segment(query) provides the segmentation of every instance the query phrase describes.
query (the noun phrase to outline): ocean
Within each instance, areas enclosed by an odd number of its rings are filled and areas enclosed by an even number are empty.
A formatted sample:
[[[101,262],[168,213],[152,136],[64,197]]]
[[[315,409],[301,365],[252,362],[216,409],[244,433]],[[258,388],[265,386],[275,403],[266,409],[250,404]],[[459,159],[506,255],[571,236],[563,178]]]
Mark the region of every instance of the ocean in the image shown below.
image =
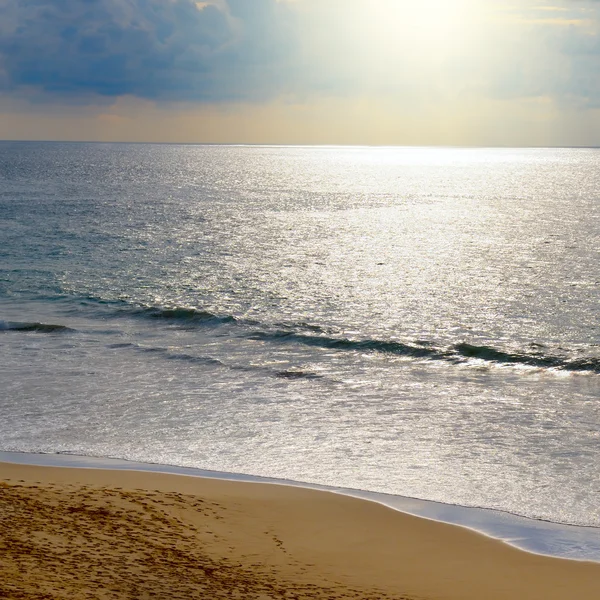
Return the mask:
[[[600,150],[235,146],[0,142],[0,450],[117,458],[385,493],[468,507],[488,508],[556,523],[600,527]]]

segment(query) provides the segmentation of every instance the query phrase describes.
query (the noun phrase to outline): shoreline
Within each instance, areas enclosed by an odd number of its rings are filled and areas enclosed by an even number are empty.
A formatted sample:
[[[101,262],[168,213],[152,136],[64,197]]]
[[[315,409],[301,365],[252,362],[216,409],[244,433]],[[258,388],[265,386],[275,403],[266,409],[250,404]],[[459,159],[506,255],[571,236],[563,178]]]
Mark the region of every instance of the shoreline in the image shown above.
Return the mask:
[[[356,598],[421,599],[558,600],[567,597],[594,600],[600,597],[600,563],[559,559],[528,553],[464,528],[408,515],[373,502],[307,488],[185,476],[152,472],[30,465],[0,462],[0,498],[3,502],[5,518],[0,521],[0,589],[6,598],[95,598],[158,597],[185,598]]]
[[[423,518],[436,522],[459,526],[526,552],[550,557],[570,560],[600,562],[600,528],[565,524],[531,518],[487,508],[469,507],[382,493],[241,474],[212,471],[197,468],[155,463],[143,463],[121,459],[58,453],[53,454],[0,451],[0,462],[26,465],[150,472],[231,481],[277,485],[335,493],[383,505],[401,513]]]

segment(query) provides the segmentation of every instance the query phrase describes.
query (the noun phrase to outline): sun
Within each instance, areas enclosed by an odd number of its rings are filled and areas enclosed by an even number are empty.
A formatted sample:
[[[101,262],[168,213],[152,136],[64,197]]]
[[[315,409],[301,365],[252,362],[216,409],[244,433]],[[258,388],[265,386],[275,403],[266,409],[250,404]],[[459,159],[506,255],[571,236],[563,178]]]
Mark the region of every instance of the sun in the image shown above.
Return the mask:
[[[432,52],[449,51],[463,40],[475,26],[476,17],[483,1],[467,0],[372,0],[357,5],[360,14],[355,15],[362,25],[365,34],[374,48],[384,48],[387,52],[404,51],[411,47],[420,52],[427,51]]]
[[[459,29],[468,16],[467,2],[454,0],[432,0],[404,1],[384,2],[392,17],[399,22],[400,27],[423,39],[434,39],[446,36]]]

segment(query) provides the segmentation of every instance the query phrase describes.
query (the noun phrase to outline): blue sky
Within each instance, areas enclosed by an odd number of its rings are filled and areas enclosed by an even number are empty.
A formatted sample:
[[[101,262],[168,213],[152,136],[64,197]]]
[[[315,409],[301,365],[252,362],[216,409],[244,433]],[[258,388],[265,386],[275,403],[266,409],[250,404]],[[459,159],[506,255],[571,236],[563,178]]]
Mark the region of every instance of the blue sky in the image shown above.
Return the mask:
[[[518,145],[600,145],[600,2],[589,0],[505,1],[479,0],[211,0],[4,0],[0,5],[0,138],[37,139],[87,139],[206,142]]]

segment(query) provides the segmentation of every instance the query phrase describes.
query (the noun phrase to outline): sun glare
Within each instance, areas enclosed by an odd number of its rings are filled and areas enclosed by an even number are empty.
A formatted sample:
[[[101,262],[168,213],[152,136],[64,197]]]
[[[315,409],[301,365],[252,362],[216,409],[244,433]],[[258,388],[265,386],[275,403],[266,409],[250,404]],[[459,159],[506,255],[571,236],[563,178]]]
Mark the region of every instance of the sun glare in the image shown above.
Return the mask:
[[[402,20],[407,27],[421,37],[434,39],[439,36],[443,36],[448,32],[458,29],[466,17],[466,3],[448,0],[421,0],[417,2],[401,2],[396,5],[397,14],[393,16],[398,20]],[[388,9],[392,4],[387,1]]]
[[[362,4],[358,18],[361,19],[371,43],[377,46],[386,46],[388,51],[409,45],[416,50],[434,52],[450,50],[461,42],[474,26],[477,10],[476,5],[481,5],[481,1],[477,3],[473,0],[371,0],[371,2]]]

